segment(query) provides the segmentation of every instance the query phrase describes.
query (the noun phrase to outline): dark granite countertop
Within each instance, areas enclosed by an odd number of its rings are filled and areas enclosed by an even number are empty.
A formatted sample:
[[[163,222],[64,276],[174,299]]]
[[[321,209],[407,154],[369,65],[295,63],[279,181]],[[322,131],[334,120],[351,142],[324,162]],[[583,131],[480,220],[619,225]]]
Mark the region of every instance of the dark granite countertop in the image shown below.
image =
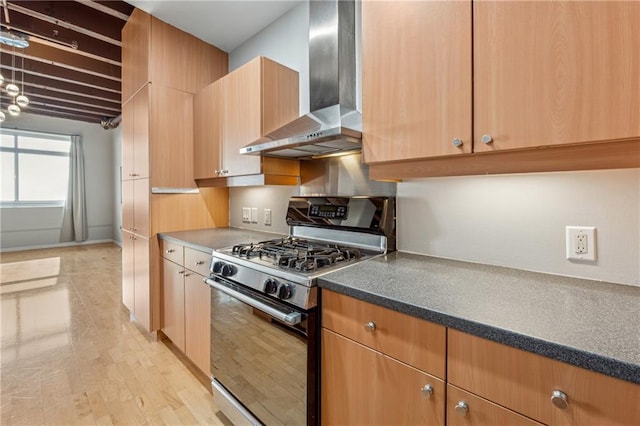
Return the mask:
[[[159,233],[159,238],[178,243],[197,250],[209,253],[216,249],[232,246],[232,245],[242,243],[257,242],[286,236],[281,234],[263,232],[246,229],[226,227],[224,228],[214,228],[195,230]]]
[[[404,253],[395,252],[321,276],[319,283],[321,287],[495,341],[628,381],[640,384],[640,287],[566,277]]]

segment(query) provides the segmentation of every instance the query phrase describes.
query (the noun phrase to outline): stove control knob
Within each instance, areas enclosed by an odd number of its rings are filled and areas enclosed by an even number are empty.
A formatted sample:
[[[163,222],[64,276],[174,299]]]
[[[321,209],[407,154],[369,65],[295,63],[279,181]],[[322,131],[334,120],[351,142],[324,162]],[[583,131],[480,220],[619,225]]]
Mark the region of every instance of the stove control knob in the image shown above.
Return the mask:
[[[235,267],[233,265],[229,264],[224,264],[221,269],[221,275],[224,277],[229,277],[234,275],[237,271]]]
[[[278,297],[281,299],[285,300],[291,298],[293,294],[293,289],[290,285],[286,284],[282,284],[279,289],[278,293]]]
[[[264,291],[268,294],[274,294],[277,292],[278,288],[278,281],[274,279],[270,278],[265,281],[264,286]]]
[[[221,261],[214,261],[212,269],[213,273],[220,274],[225,263]]]

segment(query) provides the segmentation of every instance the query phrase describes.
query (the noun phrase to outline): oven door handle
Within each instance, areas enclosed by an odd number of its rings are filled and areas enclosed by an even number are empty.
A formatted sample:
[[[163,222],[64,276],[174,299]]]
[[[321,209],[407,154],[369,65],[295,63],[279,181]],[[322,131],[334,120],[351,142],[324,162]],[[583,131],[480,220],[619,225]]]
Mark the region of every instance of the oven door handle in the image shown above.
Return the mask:
[[[212,287],[257,309],[266,313],[276,319],[291,325],[295,325],[301,323],[301,314],[297,312],[287,313],[278,310],[258,300],[229,288],[210,278],[205,278],[205,282]]]

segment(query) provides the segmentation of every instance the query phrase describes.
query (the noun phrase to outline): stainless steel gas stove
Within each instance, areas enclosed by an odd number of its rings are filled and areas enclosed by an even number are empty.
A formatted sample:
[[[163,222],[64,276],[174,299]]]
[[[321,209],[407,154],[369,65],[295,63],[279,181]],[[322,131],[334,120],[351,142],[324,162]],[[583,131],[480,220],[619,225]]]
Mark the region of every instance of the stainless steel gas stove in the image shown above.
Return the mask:
[[[211,276],[205,281],[212,286],[211,354],[212,384],[216,403],[234,423],[275,424],[317,424],[318,418],[317,313],[317,278],[322,275],[383,254],[395,248],[395,199],[388,197],[324,197],[294,197],[290,199],[286,219],[291,231],[288,237],[256,242],[242,241],[235,245],[214,251],[211,264]]]

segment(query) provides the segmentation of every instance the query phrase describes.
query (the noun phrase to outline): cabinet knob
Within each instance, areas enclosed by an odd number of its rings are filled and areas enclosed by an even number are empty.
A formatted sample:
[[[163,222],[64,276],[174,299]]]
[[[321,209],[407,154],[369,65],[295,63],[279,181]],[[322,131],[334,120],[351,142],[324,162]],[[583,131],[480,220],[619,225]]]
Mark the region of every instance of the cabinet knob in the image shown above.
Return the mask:
[[[460,401],[456,404],[455,408],[455,412],[459,415],[462,416],[466,416],[466,415],[468,411],[468,404],[464,401]]]
[[[214,174],[217,176],[221,175],[220,174],[220,170],[214,170]]]
[[[196,261],[195,264],[195,266],[199,266],[205,264],[205,261]]]
[[[452,142],[453,146],[457,147],[461,147],[463,145],[463,141],[461,139],[457,138],[454,138]]]
[[[568,400],[567,395],[563,392],[559,390],[555,389],[552,393],[551,400],[554,405],[558,408],[562,409],[566,409],[568,406]]]
[[[376,324],[373,322],[371,321],[365,324],[364,323],[365,330],[368,331],[372,332],[376,330]]]
[[[177,274],[180,275],[185,274],[185,271],[183,270],[179,271],[177,271]]]
[[[184,273],[184,276],[187,277],[191,275],[191,273]]]
[[[430,399],[433,393],[433,387],[429,384],[427,384],[420,389],[420,390],[422,394],[426,399]]]
[[[229,172],[229,170],[225,169],[224,168],[221,172],[223,173],[221,174],[228,174]]]
[[[169,249],[165,251],[169,254],[175,252],[175,249]]]
[[[483,143],[488,144],[493,142],[493,140],[491,136],[487,134],[484,134],[481,139]]]

